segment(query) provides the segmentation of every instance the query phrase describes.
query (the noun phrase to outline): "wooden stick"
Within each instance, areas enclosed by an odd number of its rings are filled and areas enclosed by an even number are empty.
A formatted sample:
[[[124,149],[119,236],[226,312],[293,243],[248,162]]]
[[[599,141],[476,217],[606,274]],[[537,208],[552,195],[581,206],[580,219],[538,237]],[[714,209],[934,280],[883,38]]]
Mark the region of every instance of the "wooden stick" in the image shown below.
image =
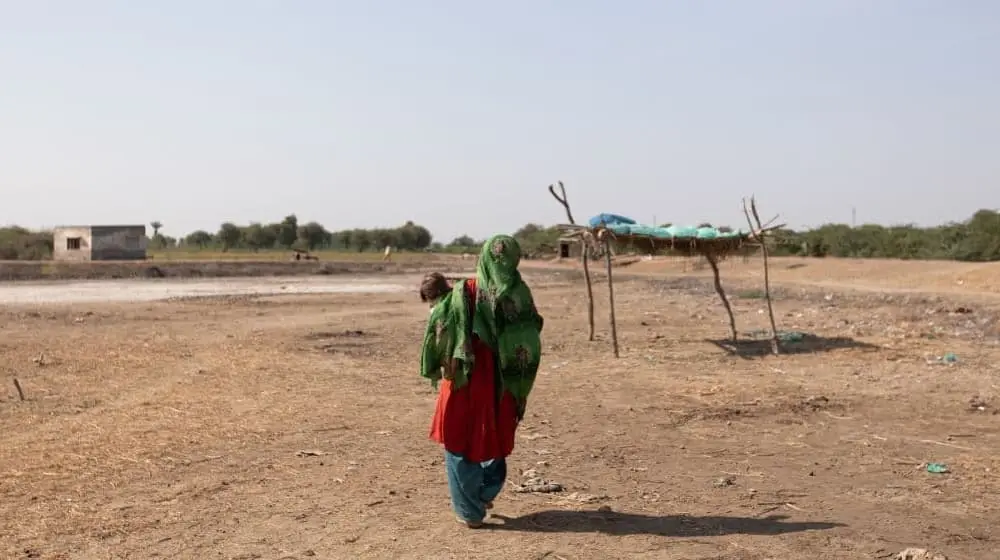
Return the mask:
[[[730,325],[731,337],[734,345],[738,343],[738,337],[736,328],[735,319],[732,309],[721,283],[720,272],[718,265],[716,254],[706,251],[703,255],[713,271],[713,280],[715,289],[723,304],[728,315]]]
[[[749,209],[745,197],[743,200],[743,209],[748,224],[755,241],[759,244],[762,256],[764,275],[764,289],[768,312],[771,330],[771,348],[774,355],[780,355],[780,344],[774,316],[772,300],[770,292],[769,275],[768,250],[762,234],[764,227],[761,222],[756,206],[754,196],[751,195]],[[756,229],[751,219],[751,214],[756,224]]]
[[[16,377],[13,378],[13,383],[16,389],[19,396],[20,401],[25,401],[26,399],[24,392],[21,385]]]
[[[570,207],[568,203],[564,185],[561,181],[557,181],[561,192],[561,196],[555,192],[555,185],[550,184],[548,188],[550,193],[556,200],[562,204],[567,214],[568,220],[571,225],[577,225],[572,215]]]
[[[581,259],[585,279],[587,298],[588,323],[589,327],[588,341],[593,341],[595,332],[594,317],[594,304],[591,280],[588,261],[589,245],[586,241],[581,241],[582,254]]]
[[[604,240],[605,257],[608,280],[610,314],[609,314],[614,357],[619,359],[619,347],[617,333],[615,311],[614,291],[612,273],[612,263],[609,237],[605,235]]]
[[[582,253],[581,258],[586,287],[589,330],[588,340],[593,342],[595,334],[594,313],[594,304],[591,278],[589,268],[589,245],[584,235],[581,239],[581,245]],[[563,182],[559,181],[558,183],[561,195],[557,194],[554,185],[549,185],[548,189],[550,193],[564,208],[566,212],[568,220],[571,225],[576,225],[575,221],[571,212]]]
[[[773,224],[769,223],[755,229],[756,228],[751,227],[750,237],[756,237],[755,234],[761,234],[769,232],[780,229],[786,227],[787,223]],[[773,220],[777,219],[777,215]]]
[[[932,444],[947,447],[963,450],[972,451],[975,449],[965,446],[943,442],[926,439],[921,439],[920,442],[923,443]]]

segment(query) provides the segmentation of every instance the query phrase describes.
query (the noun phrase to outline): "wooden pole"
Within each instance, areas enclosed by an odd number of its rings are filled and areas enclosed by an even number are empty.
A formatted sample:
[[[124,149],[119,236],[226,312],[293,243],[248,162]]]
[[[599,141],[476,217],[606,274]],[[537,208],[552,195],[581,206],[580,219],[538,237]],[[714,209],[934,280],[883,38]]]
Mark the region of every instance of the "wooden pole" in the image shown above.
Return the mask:
[[[614,294],[612,271],[612,264],[609,238],[605,234],[604,242],[606,267],[608,280],[609,298],[610,311],[609,315],[614,356],[619,359],[619,347],[617,335]]]
[[[780,354],[780,343],[773,310],[772,300],[770,292],[769,273],[768,250],[762,232],[764,228],[762,224],[756,207],[755,198],[751,195],[749,209],[748,208],[746,199],[743,199],[743,209],[753,237],[760,247],[763,262],[764,282],[764,289],[768,312],[771,330],[771,344],[772,352],[775,356]],[[752,214],[754,222],[750,222]]]
[[[589,246],[585,238],[581,238],[581,244],[582,254],[581,258],[586,287],[589,331],[588,341],[593,341],[595,335],[594,312],[594,304],[591,278],[589,268]],[[564,208],[566,212],[568,221],[572,225],[576,225],[575,221],[571,212],[563,182],[559,181],[558,183],[561,195],[557,194],[554,185],[549,185],[548,189],[550,193]]]
[[[594,302],[588,262],[589,245],[585,241],[581,241],[582,255],[582,265],[585,278],[587,297],[588,319],[589,330],[588,341],[593,341],[595,336],[594,313]]]
[[[13,379],[13,383],[17,391],[20,401],[25,401],[26,399],[24,392],[20,383],[18,379],[15,376]]]
[[[731,338],[735,346],[738,342],[738,337],[736,328],[735,319],[732,309],[721,283],[720,272],[718,265],[717,256],[713,253],[707,251],[702,253],[712,270],[713,276],[714,287],[722,302],[728,315],[730,327]]]

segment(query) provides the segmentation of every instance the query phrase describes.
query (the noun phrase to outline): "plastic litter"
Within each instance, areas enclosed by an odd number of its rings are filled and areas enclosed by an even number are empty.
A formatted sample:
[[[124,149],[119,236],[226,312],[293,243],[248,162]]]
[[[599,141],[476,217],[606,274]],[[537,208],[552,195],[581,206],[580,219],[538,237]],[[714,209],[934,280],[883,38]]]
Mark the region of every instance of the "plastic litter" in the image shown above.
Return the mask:
[[[943,474],[951,472],[945,464],[933,462],[926,465],[926,472],[934,474]]]

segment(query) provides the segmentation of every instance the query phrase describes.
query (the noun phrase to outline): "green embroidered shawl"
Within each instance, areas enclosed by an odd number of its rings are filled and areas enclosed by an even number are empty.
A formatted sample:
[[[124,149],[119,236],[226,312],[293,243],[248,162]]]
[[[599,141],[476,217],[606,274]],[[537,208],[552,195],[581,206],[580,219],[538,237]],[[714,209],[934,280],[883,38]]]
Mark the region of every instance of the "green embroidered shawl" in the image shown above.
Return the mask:
[[[457,361],[453,379],[457,388],[467,383],[472,367],[471,335],[474,334],[494,351],[497,360],[496,371],[501,377],[503,388],[514,396],[522,410],[532,389],[540,363],[541,347],[540,335],[544,321],[537,311],[530,289],[523,281],[518,270],[521,254],[518,242],[512,237],[498,234],[484,244],[478,261],[476,284],[476,302],[470,302],[463,283],[456,285],[453,290],[439,301],[432,310],[425,334],[421,360],[421,375],[436,384],[441,377],[441,369],[451,358]],[[470,311],[474,308],[473,317],[470,325]]]

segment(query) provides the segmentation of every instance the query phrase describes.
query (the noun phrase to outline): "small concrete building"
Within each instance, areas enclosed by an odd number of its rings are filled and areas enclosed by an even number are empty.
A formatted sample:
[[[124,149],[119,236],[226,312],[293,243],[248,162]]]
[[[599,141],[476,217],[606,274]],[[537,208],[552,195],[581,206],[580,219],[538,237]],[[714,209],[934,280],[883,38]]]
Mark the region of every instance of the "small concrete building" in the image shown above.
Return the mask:
[[[582,248],[580,240],[575,238],[560,238],[558,241],[558,258],[564,259],[567,258],[580,258],[582,253]]]
[[[68,226],[53,228],[53,260],[62,261],[144,260],[147,256],[147,242],[145,225],[115,225],[111,226]]]

